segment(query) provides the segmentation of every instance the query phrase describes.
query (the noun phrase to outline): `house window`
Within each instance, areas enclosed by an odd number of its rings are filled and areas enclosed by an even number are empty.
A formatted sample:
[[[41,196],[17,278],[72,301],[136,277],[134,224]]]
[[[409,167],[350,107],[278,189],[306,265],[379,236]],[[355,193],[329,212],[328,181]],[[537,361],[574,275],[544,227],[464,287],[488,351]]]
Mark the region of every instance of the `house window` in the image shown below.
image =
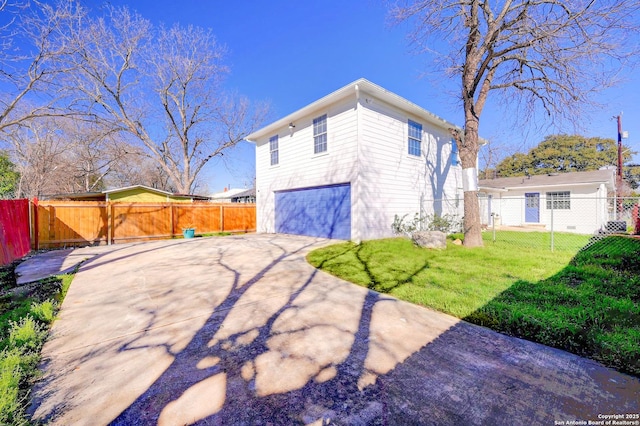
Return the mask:
[[[278,135],[275,135],[269,139],[270,153],[270,163],[273,167],[273,165],[277,165],[279,162],[279,150]]]
[[[546,206],[548,210],[555,209],[570,209],[570,191],[559,191],[557,192],[546,192]]]
[[[415,156],[421,156],[422,125],[411,120],[408,120],[408,154]]]
[[[451,151],[451,165],[453,166],[457,166],[458,164],[458,150],[456,141],[452,139],[451,142],[452,146]]]
[[[314,149],[315,154],[321,153],[327,151],[327,116],[326,114],[313,120]]]

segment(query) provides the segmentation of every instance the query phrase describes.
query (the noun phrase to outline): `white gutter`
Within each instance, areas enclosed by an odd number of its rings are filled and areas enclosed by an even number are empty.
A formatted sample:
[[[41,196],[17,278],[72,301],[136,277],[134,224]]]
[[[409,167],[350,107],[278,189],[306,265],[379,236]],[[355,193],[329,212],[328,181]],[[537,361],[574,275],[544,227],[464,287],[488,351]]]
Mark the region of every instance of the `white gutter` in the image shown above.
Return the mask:
[[[481,189],[489,189],[499,191],[504,191],[521,189],[542,188],[565,187],[569,186],[570,187],[590,185],[595,185],[606,184],[606,182],[585,182],[581,183],[577,183],[557,184],[543,184],[523,186],[504,186],[498,187],[484,186],[480,186]]]
[[[257,140],[270,134],[275,132],[293,122],[314,112],[322,109],[352,94],[355,87],[357,97],[364,93],[368,93],[379,99],[403,110],[409,112],[426,121],[439,127],[446,129],[454,128],[463,131],[460,127],[454,125],[419,106],[394,93],[387,90],[365,79],[360,79],[333,92],[274,122],[258,130],[247,136],[246,141],[253,143]],[[487,142],[484,139],[480,139],[482,145]]]

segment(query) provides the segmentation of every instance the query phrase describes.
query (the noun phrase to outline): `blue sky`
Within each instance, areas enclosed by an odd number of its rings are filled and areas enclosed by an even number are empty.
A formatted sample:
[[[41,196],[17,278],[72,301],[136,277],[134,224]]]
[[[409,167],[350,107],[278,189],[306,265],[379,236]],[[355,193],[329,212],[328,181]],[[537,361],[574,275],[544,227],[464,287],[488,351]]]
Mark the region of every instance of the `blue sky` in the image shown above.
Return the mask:
[[[407,26],[393,27],[389,25],[385,2],[381,0],[342,0],[306,1],[283,0],[263,1],[147,0],[110,0],[113,5],[127,5],[155,23],[195,25],[212,29],[219,42],[226,45],[228,52],[226,62],[232,69],[225,86],[254,100],[266,100],[271,103],[273,120],[282,117],[359,78],[363,77],[393,92],[458,125],[462,124],[462,112],[452,93],[458,86],[444,77],[430,78],[423,76],[428,69],[428,57],[413,55],[406,39]],[[623,128],[629,131],[629,139],[624,142],[636,151],[640,151],[640,109],[635,105],[640,96],[640,79],[629,70],[626,74],[627,81],[596,99],[605,106],[595,114],[583,117],[584,135],[617,138],[617,126],[612,117],[623,111]],[[537,130],[509,121],[495,99],[487,105],[481,120],[480,135],[505,148],[506,155],[517,149],[525,150],[537,144],[548,134],[558,130]],[[212,193],[221,190],[226,186],[241,187],[251,183],[255,167],[254,146],[248,143],[242,143],[229,155],[225,155],[226,163],[216,162],[206,168],[203,177]],[[84,0],[85,5],[93,9],[104,3],[100,0]],[[574,133],[574,128],[566,128],[565,133]],[[640,162],[640,155],[635,155],[634,162]]]

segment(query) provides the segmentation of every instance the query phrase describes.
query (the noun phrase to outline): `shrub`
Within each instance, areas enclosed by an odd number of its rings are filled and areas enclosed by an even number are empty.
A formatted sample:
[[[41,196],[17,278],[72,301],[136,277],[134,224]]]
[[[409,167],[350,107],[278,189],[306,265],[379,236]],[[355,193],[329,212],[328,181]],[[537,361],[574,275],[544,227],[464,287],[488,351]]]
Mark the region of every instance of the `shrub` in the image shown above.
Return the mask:
[[[41,324],[37,323],[31,315],[27,315],[18,322],[11,322],[9,336],[9,341],[10,347],[20,348],[24,350],[38,350],[46,335],[46,332]]]
[[[19,402],[19,385],[22,378],[21,357],[20,351],[16,348],[9,350],[3,350],[0,354],[0,424],[16,424],[21,417],[22,408]]]
[[[404,235],[409,236],[416,231],[426,230],[431,231],[440,231],[448,234],[451,233],[460,231],[461,222],[458,215],[448,214],[440,215],[436,213],[420,217],[419,213],[415,213],[413,218],[410,222],[406,220],[408,215],[408,213],[401,217],[397,215],[394,216],[394,220],[391,226],[395,235]]]
[[[52,322],[55,316],[56,306],[52,300],[47,300],[41,303],[33,303],[30,311],[34,318],[39,321],[48,324]]]

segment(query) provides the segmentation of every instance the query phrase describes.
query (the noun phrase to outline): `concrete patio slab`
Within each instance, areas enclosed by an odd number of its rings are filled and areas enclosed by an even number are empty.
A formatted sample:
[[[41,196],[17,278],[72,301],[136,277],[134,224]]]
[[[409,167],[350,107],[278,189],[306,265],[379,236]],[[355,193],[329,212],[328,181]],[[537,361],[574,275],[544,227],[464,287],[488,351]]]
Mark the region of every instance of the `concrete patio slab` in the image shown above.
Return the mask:
[[[601,420],[603,415],[639,413],[640,380],[568,353],[503,335],[348,283],[313,269],[304,259],[309,250],[332,242],[328,240],[278,235],[246,235],[233,237],[162,241],[126,246],[113,246],[81,264],[43,351],[43,377],[33,390],[32,418],[56,425],[309,424],[560,424],[554,422]]]
[[[60,249],[44,252],[29,258],[17,266],[15,272],[17,277],[16,281],[18,285],[22,285],[60,274],[72,272],[79,264],[86,260],[107,252],[114,250],[114,246],[91,246],[79,248]]]

